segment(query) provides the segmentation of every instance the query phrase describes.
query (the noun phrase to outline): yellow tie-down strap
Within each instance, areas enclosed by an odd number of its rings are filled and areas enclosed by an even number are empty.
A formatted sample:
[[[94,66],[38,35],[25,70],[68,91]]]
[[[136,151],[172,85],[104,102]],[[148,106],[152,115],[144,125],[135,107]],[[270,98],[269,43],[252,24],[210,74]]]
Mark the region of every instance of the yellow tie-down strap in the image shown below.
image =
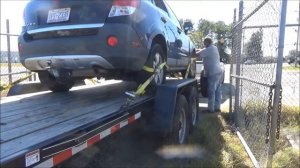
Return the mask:
[[[2,85],[1,83],[0,87],[0,91],[8,90],[9,89],[13,87],[13,86],[26,80],[32,76],[36,74],[35,73],[31,73],[31,74],[25,77],[19,79],[15,81],[10,84],[4,84]]]
[[[145,90],[154,78],[158,71],[162,69],[167,65],[165,61],[164,63],[160,64],[158,68],[155,70],[152,68],[144,66],[143,69],[144,70],[148,72],[154,73],[143,83],[144,84],[139,85],[138,89],[133,93],[136,95],[141,95],[145,93]]]
[[[184,78],[187,79],[188,75],[188,74],[190,70],[191,63],[190,62],[186,71],[185,76]]]

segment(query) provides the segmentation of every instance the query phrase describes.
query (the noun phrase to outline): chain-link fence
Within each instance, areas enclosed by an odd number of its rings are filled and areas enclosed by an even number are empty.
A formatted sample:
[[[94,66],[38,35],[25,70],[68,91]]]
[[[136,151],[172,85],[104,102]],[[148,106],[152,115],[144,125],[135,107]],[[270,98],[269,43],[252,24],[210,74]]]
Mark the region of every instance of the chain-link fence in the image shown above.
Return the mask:
[[[287,52],[288,51],[285,56],[285,61],[283,65],[282,80],[283,91],[282,102],[284,106],[298,106],[299,108],[300,95],[299,90],[300,92],[299,82],[300,84],[300,54],[299,49],[300,51],[299,44],[300,41],[299,36],[299,25],[297,26],[293,24],[288,24],[288,28],[287,26],[285,31],[291,33],[292,37],[293,38],[291,42],[287,42],[286,44]]]
[[[1,86],[6,85],[13,83],[13,82],[26,77],[32,73],[26,69],[26,68],[21,65],[19,58],[19,54],[17,50],[18,46],[18,35],[14,34],[10,34],[9,29],[9,23],[8,19],[6,23],[8,25],[6,26],[7,30],[6,33],[2,33],[0,34],[1,38],[1,52],[0,63],[1,67],[0,72],[1,82]],[[27,81],[37,80],[35,76],[33,76],[29,78],[28,77]]]
[[[246,143],[249,148],[249,153],[253,154],[252,160],[256,168],[270,166],[272,162],[272,156],[274,153],[274,140],[279,134],[281,107],[288,105],[299,106],[299,71],[286,71],[282,63],[283,55],[283,42],[285,26],[286,8],[286,1],[268,0],[262,1],[240,1],[238,22],[234,16],[233,41],[231,71],[231,83],[235,88],[235,93],[232,97],[231,102],[231,109],[234,113],[234,120],[238,130],[241,134]],[[298,24],[286,25],[287,26],[293,26]],[[284,88],[282,93],[280,87]],[[281,97],[283,99],[281,105]]]

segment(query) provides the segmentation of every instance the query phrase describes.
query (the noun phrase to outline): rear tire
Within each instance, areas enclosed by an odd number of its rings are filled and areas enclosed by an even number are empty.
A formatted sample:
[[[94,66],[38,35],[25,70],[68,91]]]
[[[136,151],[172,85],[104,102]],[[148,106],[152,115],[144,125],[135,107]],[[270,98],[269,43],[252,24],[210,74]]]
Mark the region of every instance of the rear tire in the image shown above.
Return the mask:
[[[189,123],[188,116],[189,106],[185,96],[181,95],[178,95],[177,97],[175,113],[174,112],[173,123],[172,132],[167,136],[166,143],[169,144],[183,144],[186,142],[188,134],[190,124]]]
[[[151,48],[150,53],[146,62],[145,65],[146,66],[150,68],[153,68],[156,72],[156,69],[166,60],[163,58],[166,58],[165,54],[163,51],[163,50],[159,44],[154,44]],[[149,91],[155,91],[155,90],[157,86],[162,84],[165,83],[166,77],[166,66],[164,66],[155,76],[154,78],[149,85],[146,90]],[[137,78],[135,79],[138,84],[142,84],[143,83],[153,74],[152,72],[148,72],[144,70],[142,70],[137,76]]]
[[[69,77],[63,78],[56,78],[47,71],[39,71],[38,74],[41,84],[47,86],[47,88],[53,92],[66,92],[70,90],[74,85],[75,81]]]

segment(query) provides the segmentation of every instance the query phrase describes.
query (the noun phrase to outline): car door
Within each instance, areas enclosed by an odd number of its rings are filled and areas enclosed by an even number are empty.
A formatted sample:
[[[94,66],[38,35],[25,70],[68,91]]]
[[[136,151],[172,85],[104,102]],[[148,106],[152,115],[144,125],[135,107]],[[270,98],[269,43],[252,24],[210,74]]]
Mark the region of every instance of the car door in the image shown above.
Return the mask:
[[[184,32],[176,16],[172,10],[166,2],[164,2],[168,12],[171,22],[173,29],[174,30],[176,35],[175,40],[175,50],[177,57],[177,67],[184,67],[188,65],[189,61],[189,57],[190,53],[189,48],[189,38]]]
[[[171,20],[169,16],[168,11],[165,5],[162,0],[154,0],[155,5],[157,8],[157,10],[160,14],[160,19],[164,26],[164,27],[166,34],[166,39],[168,47],[168,55],[167,62],[168,66],[172,69],[176,67],[177,65],[177,59],[179,58],[178,53],[177,51],[176,53],[176,37],[179,35],[177,35]]]

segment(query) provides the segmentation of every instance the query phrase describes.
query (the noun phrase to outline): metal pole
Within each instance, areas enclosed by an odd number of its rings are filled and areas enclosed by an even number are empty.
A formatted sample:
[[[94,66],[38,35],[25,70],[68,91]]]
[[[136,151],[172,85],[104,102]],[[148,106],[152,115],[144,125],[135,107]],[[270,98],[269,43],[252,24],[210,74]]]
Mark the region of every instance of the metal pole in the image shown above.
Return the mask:
[[[232,42],[232,54],[230,66],[230,94],[229,109],[230,116],[232,117],[232,89],[233,83],[231,74],[232,76],[233,74],[233,60],[234,62],[233,58],[235,57],[235,48],[234,46],[235,42],[234,37],[235,39],[235,34],[233,31]],[[233,25],[234,26],[236,22],[236,7],[234,10]]]
[[[236,28],[237,34],[236,45],[237,43],[236,54],[236,75],[240,76],[240,69],[241,55],[241,51],[242,33],[242,27],[243,23],[241,22],[243,17],[243,0],[241,0],[239,3],[239,24]],[[238,78],[236,78],[236,83],[235,88],[236,86],[235,93],[235,104],[234,113],[235,123],[239,126],[238,114],[239,108],[240,102],[239,104],[240,94],[240,79]]]
[[[299,40],[300,36],[299,38],[299,33],[300,29],[299,31],[300,27],[300,2],[299,0],[299,5],[298,14],[299,14],[298,18],[298,22],[297,37],[296,49],[296,53],[297,53],[295,57],[296,57],[295,60],[295,68],[297,66],[297,62],[299,62],[296,60],[300,59],[299,48]]]
[[[7,38],[7,50],[8,56],[7,54],[8,58],[8,73],[12,73],[10,72],[12,72],[11,67],[11,57],[10,42],[10,37],[9,33],[10,35],[9,25],[9,21],[7,18],[6,22]],[[9,84],[13,83],[12,82],[12,75],[10,74],[9,77]]]
[[[286,18],[287,6],[287,0],[282,0],[281,13],[280,21],[279,34],[278,54],[277,62],[275,88],[273,106],[273,112],[271,118],[270,142],[270,146],[268,150],[268,154],[267,167],[270,168],[272,167],[273,154],[275,154],[275,142],[277,125],[278,113],[279,106],[281,85],[282,75],[282,71],[283,57],[284,49],[285,29]]]

